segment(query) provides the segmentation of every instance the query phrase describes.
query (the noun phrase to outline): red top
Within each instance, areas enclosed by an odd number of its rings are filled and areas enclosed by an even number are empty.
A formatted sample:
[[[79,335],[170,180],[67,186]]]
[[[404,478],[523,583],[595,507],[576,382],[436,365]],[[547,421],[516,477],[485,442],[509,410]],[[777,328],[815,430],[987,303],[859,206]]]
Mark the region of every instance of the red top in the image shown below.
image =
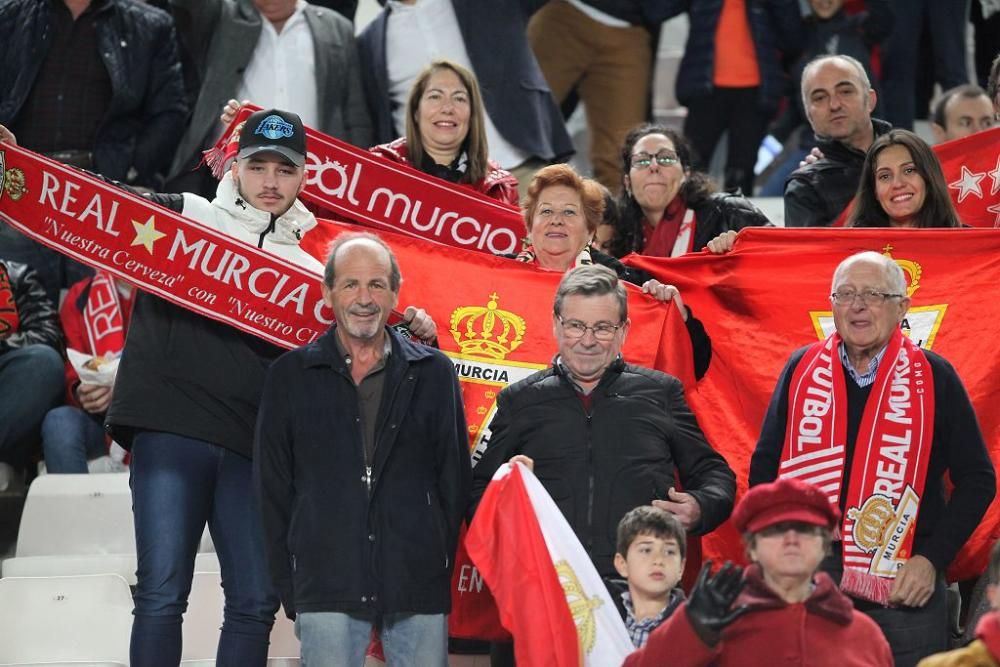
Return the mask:
[[[511,173],[504,170],[491,160],[486,177],[477,183],[460,183],[456,185],[471,189],[488,197],[510,205],[516,208],[520,207],[518,191],[518,181]],[[369,149],[371,153],[375,154],[394,162],[410,164],[405,136],[391,142],[375,146]]]
[[[761,82],[759,66],[757,60],[745,0],[724,0],[715,35],[715,61],[713,82],[716,87],[739,88],[759,86]]]

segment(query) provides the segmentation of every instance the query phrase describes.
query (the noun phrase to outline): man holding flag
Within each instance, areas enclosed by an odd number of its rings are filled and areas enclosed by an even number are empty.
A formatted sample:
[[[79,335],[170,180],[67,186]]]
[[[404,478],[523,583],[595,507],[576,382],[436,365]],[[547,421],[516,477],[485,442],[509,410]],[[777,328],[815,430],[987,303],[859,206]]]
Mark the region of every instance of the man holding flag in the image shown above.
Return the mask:
[[[853,599],[856,607],[877,621],[889,641],[897,665],[913,665],[923,657],[947,648],[947,618],[943,572],[980,522],[995,493],[995,473],[966,390],[952,366],[940,356],[911,342],[899,328],[910,306],[903,270],[890,257],[865,251],[843,260],[834,273],[831,297],[836,332],[825,340],[795,352],[777,382],[750,466],[750,486],[793,476],[818,486],[843,511],[838,540],[822,566]],[[954,488],[946,503],[943,477],[947,471]]]
[[[623,515],[634,507],[652,503],[674,514],[687,530],[701,535],[712,530],[730,516],[735,494],[735,476],[725,460],[710,447],[685,401],[681,383],[671,375],[627,364],[619,354],[630,326],[625,288],[610,268],[590,264],[567,272],[556,293],[552,326],[559,350],[552,366],[504,389],[499,395],[490,444],[473,473],[473,506],[478,502],[497,469],[517,454],[532,460],[535,473],[568,521],[601,575],[615,577],[616,526]],[[685,491],[676,489],[675,470]]]

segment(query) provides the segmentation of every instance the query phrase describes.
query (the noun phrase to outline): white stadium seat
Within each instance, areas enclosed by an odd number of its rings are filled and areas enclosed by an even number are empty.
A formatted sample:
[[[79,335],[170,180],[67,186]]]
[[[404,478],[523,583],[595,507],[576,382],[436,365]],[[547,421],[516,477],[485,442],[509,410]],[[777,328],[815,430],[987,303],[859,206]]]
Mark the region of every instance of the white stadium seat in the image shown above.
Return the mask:
[[[118,575],[86,575],[66,577],[9,577],[0,579],[0,659],[0,665],[15,665],[63,662],[78,664],[127,664],[133,605],[130,589],[126,581]]]

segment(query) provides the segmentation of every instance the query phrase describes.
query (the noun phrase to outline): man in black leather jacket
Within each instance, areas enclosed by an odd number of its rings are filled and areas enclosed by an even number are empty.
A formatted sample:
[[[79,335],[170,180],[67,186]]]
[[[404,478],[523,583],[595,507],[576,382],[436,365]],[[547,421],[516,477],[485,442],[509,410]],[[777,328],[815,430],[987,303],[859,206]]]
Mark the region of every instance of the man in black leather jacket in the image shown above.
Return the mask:
[[[10,0],[0,3],[0,83],[0,122],[19,136],[20,145],[76,167],[90,169],[116,181],[158,189],[188,115],[173,22],[168,14],[136,0]],[[38,273],[51,299],[55,300],[60,288],[67,287],[88,275],[90,271],[32,242],[0,223],[0,245],[5,257],[30,264]]]
[[[823,154],[822,158],[793,172],[786,182],[784,196],[786,227],[830,226],[840,217],[857,190],[866,153],[876,138],[892,129],[889,124],[871,117],[877,98],[862,64],[849,56],[819,56],[807,64],[802,74],[802,96],[806,115],[816,136],[817,147]]]

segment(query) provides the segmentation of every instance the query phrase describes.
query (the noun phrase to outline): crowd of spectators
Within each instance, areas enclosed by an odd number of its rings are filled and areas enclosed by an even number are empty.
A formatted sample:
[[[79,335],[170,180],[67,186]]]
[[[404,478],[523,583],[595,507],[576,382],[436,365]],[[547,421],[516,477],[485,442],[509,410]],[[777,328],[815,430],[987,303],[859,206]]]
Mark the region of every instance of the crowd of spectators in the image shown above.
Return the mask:
[[[322,291],[338,322],[326,337],[273,365],[279,349],[81,265],[0,223],[0,492],[31,480],[41,461],[48,474],[130,470],[140,559],[132,647],[134,665],[176,664],[196,545],[207,523],[218,546],[227,601],[219,664],[258,664],[280,600],[291,617],[298,601],[304,652],[323,657],[342,644],[348,656],[362,650],[376,616],[392,661],[412,660],[399,636],[421,639],[418,664],[441,664],[451,556],[436,570],[408,540],[441,534],[447,554],[453,554],[463,512],[470,516],[495,470],[517,460],[536,470],[610,587],[619,585],[622,614],[637,649],[629,664],[655,664],[680,644],[703,664],[734,664],[773,645],[767,633],[789,625],[788,606],[803,603],[818,624],[801,638],[821,652],[851,642],[870,664],[911,665],[949,647],[944,572],[994,497],[995,474],[961,380],[945,359],[915,347],[898,332],[910,302],[899,267],[879,254],[863,253],[845,259],[832,278],[836,334],[793,355],[777,382],[751,463],[749,493],[736,505],[735,474],[705,438],[676,378],[625,363],[619,352],[630,325],[622,280],[679,309],[692,343],[695,376],[704,377],[713,358],[710,335],[677,289],[619,261],[629,253],[666,257],[730,250],[740,229],[773,225],[749,198],[758,190],[783,195],[786,227],[964,227],[933,149],[912,130],[922,94],[920,55],[932,56],[929,80],[943,90],[926,106],[935,143],[957,140],[1000,123],[1000,42],[984,27],[976,47],[996,54],[986,71],[968,72],[966,35],[971,8],[983,27],[1000,13],[988,0],[655,0],[499,0],[390,0],[361,31],[352,23],[358,3],[293,0],[0,0],[0,138],[65,163],[325,276]],[[418,308],[403,317],[422,346],[384,328],[399,289],[399,269],[392,251],[374,235],[343,238],[324,266],[300,247],[317,219],[297,197],[306,183],[306,126],[522,212],[528,237],[509,258],[564,275],[553,305],[557,356],[551,367],[501,391],[489,446],[471,474],[458,452],[465,444],[460,402],[433,403],[453,390],[448,363],[430,349],[437,326]],[[846,496],[867,498],[849,465],[855,446],[888,426],[861,416],[897,353],[929,369],[937,399],[919,466],[930,467],[909,560],[885,586],[884,598],[860,592],[840,539]],[[828,371],[846,423],[823,422],[824,429],[846,429],[849,450],[837,495],[778,475],[793,460],[787,434],[806,369]],[[304,478],[295,452],[315,452],[318,433],[346,431],[350,421],[363,426],[358,443],[349,438],[371,503],[375,492],[403,498],[418,477],[433,489],[407,529],[371,509],[368,525],[320,491],[326,473],[346,495],[356,479],[319,457]],[[690,28],[676,80],[677,99],[688,108],[682,129],[648,121],[660,23],[686,13]],[[702,573],[687,601],[679,587],[688,534],[710,533],[732,514],[754,565]],[[248,101],[270,110],[249,117],[232,166],[220,179],[202,162],[230,119]],[[563,162],[575,152],[562,113],[575,99],[586,109],[593,180]],[[384,574],[356,575],[378,533],[395,541],[393,596],[374,596]],[[334,513],[361,546],[356,552],[316,538]],[[397,424],[414,423],[405,463],[385,461]],[[322,408],[307,403],[322,392],[343,396],[325,428],[306,426]],[[707,173],[722,135],[728,146],[720,184]],[[980,650],[989,652],[996,641],[996,612],[984,616]],[[420,402],[382,392],[405,375]],[[783,155],[757,179],[760,147]],[[328,587],[348,589],[363,601],[329,603]],[[493,645],[493,664],[512,664],[512,646]],[[337,552],[342,568],[319,564],[326,548]],[[412,442],[427,444],[433,460],[422,460]],[[292,533],[309,556],[288,552]],[[300,504],[309,503],[314,521],[302,524]],[[245,510],[263,498],[264,519]],[[278,140],[266,130],[276,123],[288,131]],[[788,548],[803,554],[789,573]],[[289,409],[289,388],[304,402]]]

